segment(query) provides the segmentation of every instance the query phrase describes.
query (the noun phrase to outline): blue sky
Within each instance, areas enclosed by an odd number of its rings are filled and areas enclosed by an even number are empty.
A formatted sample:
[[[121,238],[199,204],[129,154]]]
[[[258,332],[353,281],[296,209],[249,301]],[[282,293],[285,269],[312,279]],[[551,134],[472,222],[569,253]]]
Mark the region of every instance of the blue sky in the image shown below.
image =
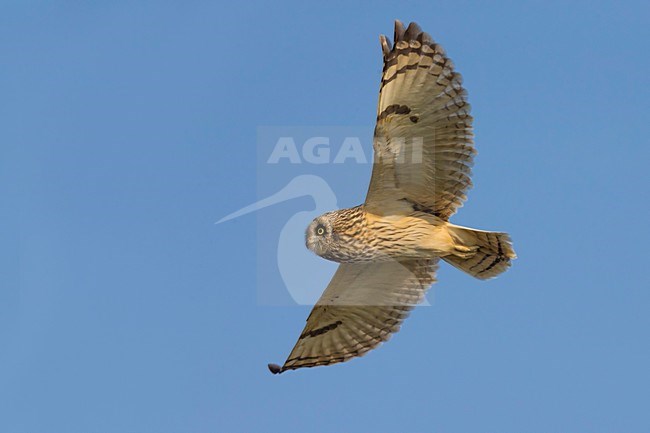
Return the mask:
[[[0,198],[0,432],[356,432],[648,432],[650,427],[647,403],[650,399],[650,281],[647,270],[650,207],[647,129],[650,111],[649,8],[644,2],[455,2],[291,3],[241,2],[64,2],[10,1],[0,5]],[[301,198],[215,226],[214,221],[258,199],[258,126],[348,126],[372,132],[381,63],[378,34],[391,34],[394,19],[415,20],[445,47],[464,77],[473,108],[478,155],[468,202],[452,220],[458,224],[511,232],[519,258],[510,271],[495,280],[479,282],[443,264],[429,307],[417,308],[392,341],[361,359],[344,364],[271,376],[265,363],[283,361],[302,328],[310,307],[259,302],[260,290],[281,290],[278,278],[261,281],[259,269],[273,270],[274,255],[261,254],[260,233],[280,234],[277,222],[313,205]],[[363,200],[370,167],[344,166],[353,182],[333,184],[339,206],[352,206]]]

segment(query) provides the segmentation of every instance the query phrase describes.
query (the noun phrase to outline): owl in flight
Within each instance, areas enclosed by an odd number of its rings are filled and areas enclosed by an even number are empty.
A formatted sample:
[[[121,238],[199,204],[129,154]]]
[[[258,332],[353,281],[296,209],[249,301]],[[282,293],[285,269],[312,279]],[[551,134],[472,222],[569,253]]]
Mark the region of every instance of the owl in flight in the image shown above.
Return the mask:
[[[489,279],[505,271],[516,256],[507,233],[484,231],[454,225],[448,220],[462,204],[471,185],[471,168],[476,152],[473,145],[472,119],[461,77],[443,49],[413,22],[406,28],[396,20],[393,46],[385,35],[380,36],[384,64],[381,80],[373,147],[375,156],[371,179],[365,202],[356,207],[326,213],[312,221],[306,232],[306,247],[319,256],[340,263],[331,281],[309,315],[306,325],[284,365],[268,364],[273,374],[295,369],[340,363],[364,354],[386,340],[396,332],[413,307],[419,303],[434,280],[439,258],[478,279]]]

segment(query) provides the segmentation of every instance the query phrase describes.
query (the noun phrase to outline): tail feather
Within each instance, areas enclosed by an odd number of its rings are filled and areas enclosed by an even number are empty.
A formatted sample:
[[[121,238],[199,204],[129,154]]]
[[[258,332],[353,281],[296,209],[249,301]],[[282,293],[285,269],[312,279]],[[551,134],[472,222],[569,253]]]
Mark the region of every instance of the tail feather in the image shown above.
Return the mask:
[[[447,262],[470,275],[480,279],[487,279],[495,277],[508,269],[511,264],[511,260],[516,258],[510,237],[507,233],[493,232],[472,229],[449,224],[448,229],[452,237],[463,253],[456,255],[450,255],[442,257]],[[474,250],[473,254],[466,254],[467,249]]]

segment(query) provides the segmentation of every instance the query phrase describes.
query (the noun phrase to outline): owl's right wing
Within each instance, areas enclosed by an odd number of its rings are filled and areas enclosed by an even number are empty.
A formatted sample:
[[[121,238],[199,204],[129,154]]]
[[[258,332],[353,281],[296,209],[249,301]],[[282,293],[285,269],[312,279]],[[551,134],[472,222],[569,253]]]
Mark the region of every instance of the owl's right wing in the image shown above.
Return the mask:
[[[426,291],[435,280],[435,274],[438,259],[420,260],[391,261],[368,263],[344,263],[340,265],[328,286],[308,317],[306,325],[290,355],[282,367],[272,364],[268,366],[273,373],[280,373],[287,370],[339,363],[364,354],[390,338],[391,334],[398,331],[402,322],[408,315],[411,309],[422,300]]]

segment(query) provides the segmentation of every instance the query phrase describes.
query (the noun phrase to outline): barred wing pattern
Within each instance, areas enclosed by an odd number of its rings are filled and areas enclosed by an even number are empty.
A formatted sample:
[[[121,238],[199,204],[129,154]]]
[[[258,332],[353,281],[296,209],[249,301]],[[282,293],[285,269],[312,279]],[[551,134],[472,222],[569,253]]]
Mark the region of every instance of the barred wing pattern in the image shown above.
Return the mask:
[[[327,288],[308,317],[306,325],[290,355],[282,367],[274,364],[268,366],[273,373],[280,373],[287,370],[339,363],[364,354],[390,338],[391,334],[398,331],[401,323],[409,314],[410,310],[422,300],[427,290],[434,281],[438,259],[432,260],[388,261],[372,263],[345,263],[340,265]]]
[[[380,37],[384,58],[374,142],[375,162],[365,205],[368,211],[380,215],[390,214],[400,200],[406,200],[420,209],[447,220],[466,199],[465,193],[471,186],[471,168],[476,151],[473,146],[472,119],[466,91],[462,86],[462,78],[440,45],[436,44],[427,33],[422,32],[417,24],[411,23],[406,30],[400,21],[396,21],[393,47],[384,35]]]

